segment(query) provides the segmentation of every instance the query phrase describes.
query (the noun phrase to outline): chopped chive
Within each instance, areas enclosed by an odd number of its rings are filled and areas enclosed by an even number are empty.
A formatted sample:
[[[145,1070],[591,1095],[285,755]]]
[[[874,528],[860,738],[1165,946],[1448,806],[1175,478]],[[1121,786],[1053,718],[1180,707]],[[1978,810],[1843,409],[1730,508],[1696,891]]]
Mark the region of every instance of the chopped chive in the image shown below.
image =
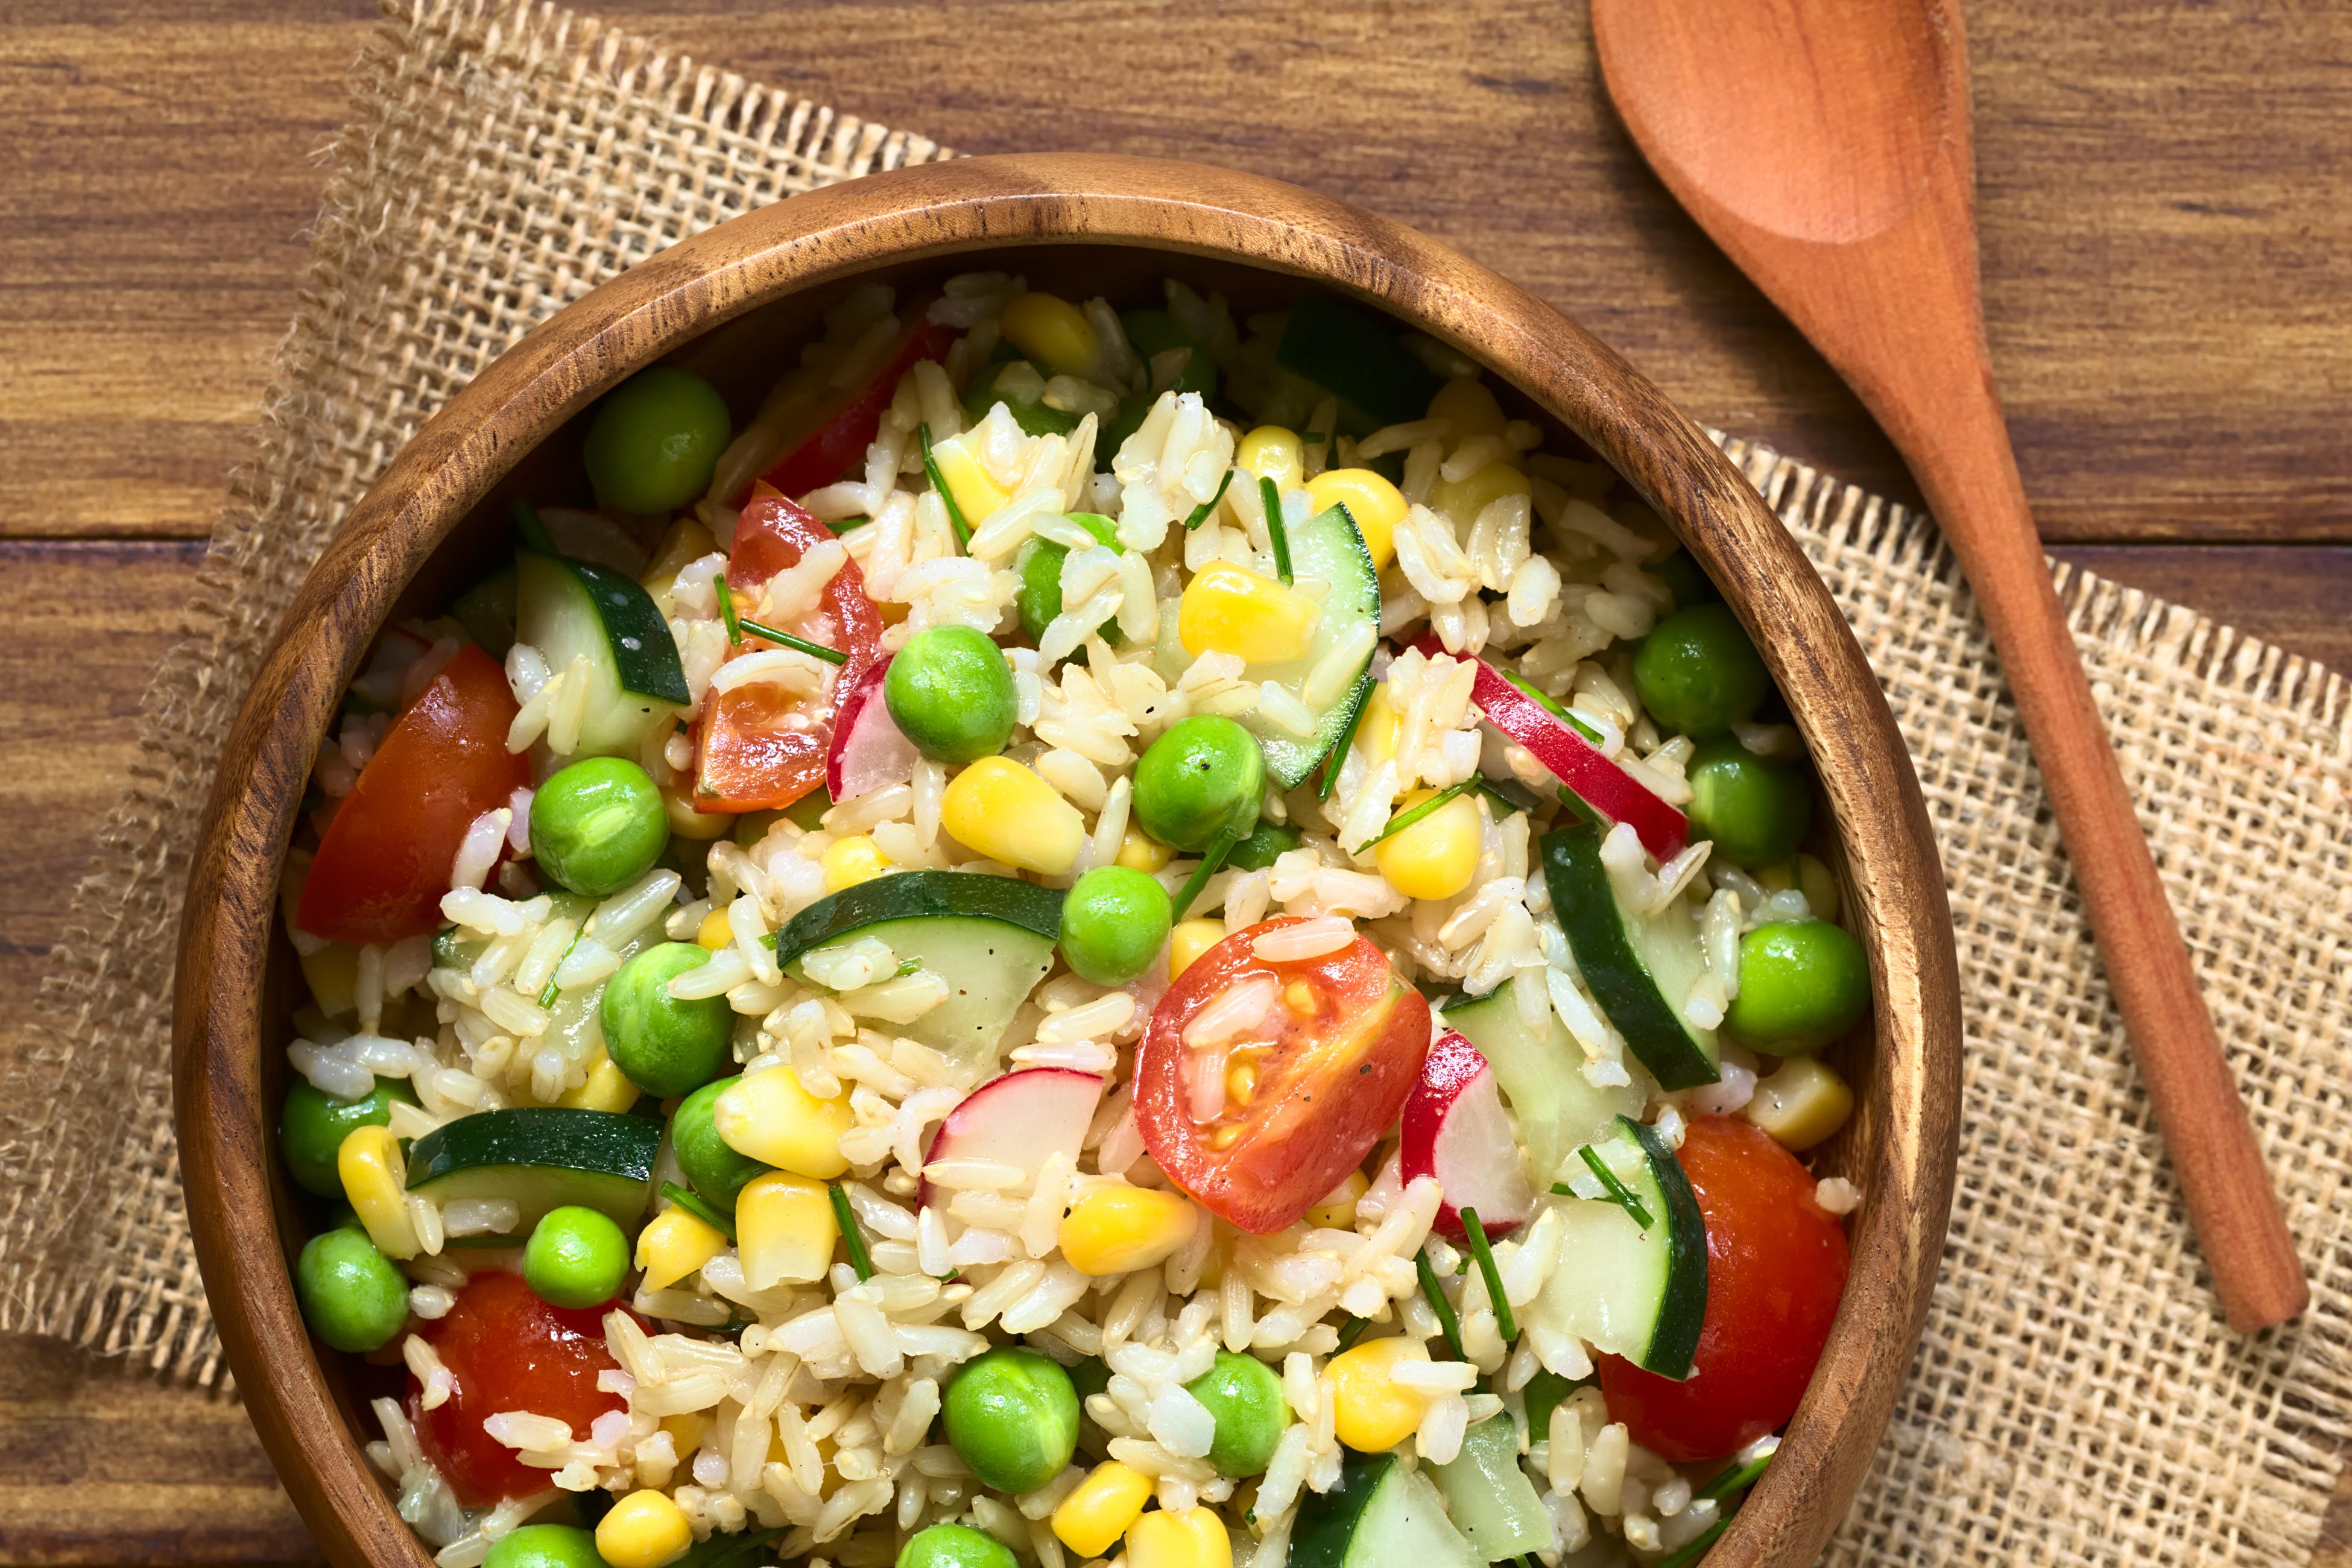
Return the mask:
[[[1696,1499],[1711,1499],[1719,1500],[1736,1492],[1744,1490],[1759,1479],[1770,1464],[1774,1455],[1767,1453],[1747,1465],[1731,1468],[1719,1475],[1694,1494]]]
[[[1370,1326],[1369,1319],[1350,1316],[1341,1327],[1339,1332],[1336,1353],[1347,1352],[1360,1340]]]
[[[855,1215],[845,1189],[839,1182],[829,1182],[827,1185],[832,1206],[849,1255],[853,1268],[861,1281],[871,1279],[874,1271],[869,1251],[860,1226]]]
[[[1724,1532],[1730,1521],[1727,1517],[1718,1521],[1699,1536],[1681,1549],[1658,1562],[1654,1568],[1686,1568],[1699,1559]]]
[[[1442,1334],[1455,1360],[1467,1360],[1461,1339],[1459,1322],[1453,1308],[1444,1297],[1425,1246],[1416,1255],[1416,1271],[1423,1296],[1438,1321]]]
[[[1452,786],[1393,816],[1381,832],[1372,839],[1356,847],[1351,853],[1360,855],[1427,817],[1444,805],[1477,785],[1475,778]]]
[[[846,664],[846,654],[769,626],[747,617],[739,617],[740,627],[756,636],[793,650],[837,666]]]
[[[734,1225],[730,1219],[693,1192],[677,1183],[664,1182],[660,1189],[660,1195],[676,1206],[719,1231],[731,1243],[737,1239]]]
[[[1261,476],[1259,482],[1262,503],[1278,578],[1286,586],[1294,583],[1294,576],[1288,541],[1283,517],[1278,486],[1272,478]]]
[[[742,641],[740,623],[735,608],[732,593],[722,573],[713,579],[723,622],[730,645],[738,645]]]
[[[1517,1329],[1487,1237],[1474,1207],[1465,1206],[1459,1211],[1467,1234],[1469,1248],[1486,1284],[1502,1340],[1507,1346],[1517,1338]]]
[[[511,515],[514,526],[527,547],[538,552],[551,555],[560,554],[547,531],[536,507],[528,500],[519,500],[514,502]]]
[[[1182,920],[1194,900],[1198,898],[1211,879],[1244,835],[1229,828],[1212,841],[1199,866],[1182,887],[1173,904],[1171,921]]]
[[[1472,780],[1473,787],[1488,801],[1497,822],[1520,812],[1526,808],[1483,778]]]
[[[1328,800],[1349,749],[1362,721],[1375,689],[1367,689],[1352,713],[1347,726],[1327,761],[1317,791],[1318,800]]]
[[[562,962],[569,957],[576,947],[584,931],[584,927],[580,931],[576,931],[551,973],[549,979],[538,996],[538,1005],[543,1009],[551,1007],[562,992],[554,976],[555,971],[560,971]]]
[[[1302,447],[1310,448],[1330,439],[1328,433],[1310,430],[1302,433],[1301,437]]]
[[[1654,1226],[1654,1218],[1640,1200],[1607,1165],[1589,1143],[1579,1151],[1582,1160],[1608,1192],[1610,1201],[1622,1207],[1645,1232]],[[1555,1184],[1554,1192],[1569,1192],[1562,1186]]]
[[[1210,515],[1222,500],[1230,485],[1234,470],[1228,468],[1216,490],[1210,500],[1196,506],[1185,520],[1182,525],[1187,531],[1197,529]]]
[[[918,434],[923,466],[929,479],[941,500],[961,546],[968,548],[971,535],[971,529],[952,492],[946,483],[935,458],[932,441],[927,422],[919,426]]]

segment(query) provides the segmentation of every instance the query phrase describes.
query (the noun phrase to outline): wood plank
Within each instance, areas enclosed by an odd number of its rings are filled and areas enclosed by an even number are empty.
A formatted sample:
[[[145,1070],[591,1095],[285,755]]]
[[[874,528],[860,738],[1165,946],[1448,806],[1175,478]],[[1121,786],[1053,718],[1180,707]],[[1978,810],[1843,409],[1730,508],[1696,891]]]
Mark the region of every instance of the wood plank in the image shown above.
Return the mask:
[[[2062,546],[2052,553],[2107,578],[2190,607],[2290,652],[2315,660],[2338,673],[2352,675],[2352,548],[2321,545],[2246,546]]]

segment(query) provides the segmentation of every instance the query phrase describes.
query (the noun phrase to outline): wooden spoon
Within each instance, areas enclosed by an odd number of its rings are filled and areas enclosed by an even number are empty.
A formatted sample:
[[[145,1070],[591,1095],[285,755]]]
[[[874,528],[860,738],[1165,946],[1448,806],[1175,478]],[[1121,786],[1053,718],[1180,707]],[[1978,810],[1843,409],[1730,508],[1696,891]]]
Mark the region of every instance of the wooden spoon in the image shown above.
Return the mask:
[[[1955,0],[1591,0],[1594,33],[1606,85],[1634,139],[1675,197],[1840,372],[1903,452],[1969,581],[2001,658],[2066,843],[2091,927],[2231,1325],[2244,1332],[2295,1317],[2308,1303],[2307,1283],[2053,585],[2005,431],[1983,332],[1973,215],[1972,135],[1963,24]]]

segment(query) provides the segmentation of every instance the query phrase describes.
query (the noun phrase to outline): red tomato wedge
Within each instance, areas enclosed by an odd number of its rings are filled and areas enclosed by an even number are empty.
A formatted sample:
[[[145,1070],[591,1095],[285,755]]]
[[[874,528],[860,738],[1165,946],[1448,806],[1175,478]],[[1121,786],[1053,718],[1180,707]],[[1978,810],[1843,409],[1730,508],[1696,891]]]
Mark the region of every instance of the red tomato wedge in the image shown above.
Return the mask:
[[[701,812],[734,813],[787,807],[824,782],[838,709],[878,657],[883,620],[864,590],[862,574],[852,560],[827,584],[817,605],[796,625],[776,628],[846,654],[846,663],[831,667],[818,692],[809,697],[780,685],[757,683],[708,695],[698,726],[695,807]],[[756,600],[756,590],[835,534],[801,507],[765,484],[757,484],[739,520],[725,578],[740,605]],[[730,659],[775,646],[749,633],[729,655]]]
[[[1360,937],[1338,951],[1302,960],[1273,962],[1256,956],[1254,941],[1303,919],[1289,915],[1263,921],[1227,937],[1188,967],[1158,1004],[1139,1050],[1134,1103],[1138,1125],[1150,1153],[1172,1181],[1205,1207],[1243,1230],[1263,1235],[1281,1231],[1331,1193],[1395,1121],[1430,1049],[1433,1021],[1426,1003],[1371,942]],[[1187,1026],[1220,1002],[1261,995],[1266,1005],[1226,1039],[1186,1043]],[[1196,1119],[1207,1084],[1223,1084],[1214,1114]]]
[[[957,330],[924,320],[919,301],[912,322],[880,372],[821,425],[758,478],[788,497],[797,497],[838,480],[862,462],[904,375],[919,361],[942,361],[958,336]]]
[[[1842,1297],[1849,1263],[1848,1242],[1840,1221],[1817,1204],[1815,1180],[1790,1152],[1761,1130],[1743,1120],[1711,1115],[1690,1122],[1678,1157],[1705,1219],[1708,1250],[1707,1299],[1691,1377],[1679,1382],[1651,1373],[1619,1357],[1601,1357],[1600,1380],[1610,1417],[1626,1423],[1633,1440],[1672,1462],[1692,1462],[1730,1455],[1785,1424],[1795,1412],[1822,1353]]]
[[[572,1310],[554,1308],[535,1295],[518,1273],[490,1272],[475,1275],[442,1319],[419,1322],[416,1329],[456,1378],[456,1392],[434,1410],[422,1408],[422,1387],[412,1373],[406,1399],[407,1415],[424,1449],[465,1506],[480,1507],[543,1490],[552,1483],[551,1470],[523,1464],[514,1451],[483,1430],[484,1419],[504,1411],[525,1411],[567,1423],[575,1439],[584,1439],[597,1415],[626,1408],[623,1396],[597,1389],[597,1375],[619,1367],[605,1345],[602,1308]]]
[[[519,710],[501,668],[484,650],[468,644],[457,652],[393,725],[331,818],[304,886],[295,922],[301,931],[330,940],[380,944],[436,930],[457,852],[476,816],[500,806],[530,783],[528,758],[508,752],[505,737]]]

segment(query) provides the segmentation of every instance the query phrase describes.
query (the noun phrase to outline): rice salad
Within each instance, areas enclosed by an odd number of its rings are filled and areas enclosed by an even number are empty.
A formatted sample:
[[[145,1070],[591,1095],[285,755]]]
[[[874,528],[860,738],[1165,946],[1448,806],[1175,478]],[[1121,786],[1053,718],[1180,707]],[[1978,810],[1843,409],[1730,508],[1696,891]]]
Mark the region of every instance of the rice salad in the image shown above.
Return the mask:
[[[1839,1131],[1854,1097],[1822,1052],[1865,1028],[1872,998],[1802,746],[1748,636],[1658,518],[1590,456],[1551,446],[1453,350],[1319,293],[1245,321],[1181,281],[1123,309],[974,272],[922,291],[857,288],[756,404],[675,364],[641,372],[596,407],[572,488],[515,503],[513,563],[377,641],[320,757],[283,887],[286,927],[305,976],[280,1144],[314,1228],[293,1269],[305,1318],[381,1424],[367,1451],[441,1568],[746,1568],[805,1561],[854,1568],[1458,1568],[1695,1561],[1769,1463],[1836,1314],[1857,1190],[1797,1158]]]

